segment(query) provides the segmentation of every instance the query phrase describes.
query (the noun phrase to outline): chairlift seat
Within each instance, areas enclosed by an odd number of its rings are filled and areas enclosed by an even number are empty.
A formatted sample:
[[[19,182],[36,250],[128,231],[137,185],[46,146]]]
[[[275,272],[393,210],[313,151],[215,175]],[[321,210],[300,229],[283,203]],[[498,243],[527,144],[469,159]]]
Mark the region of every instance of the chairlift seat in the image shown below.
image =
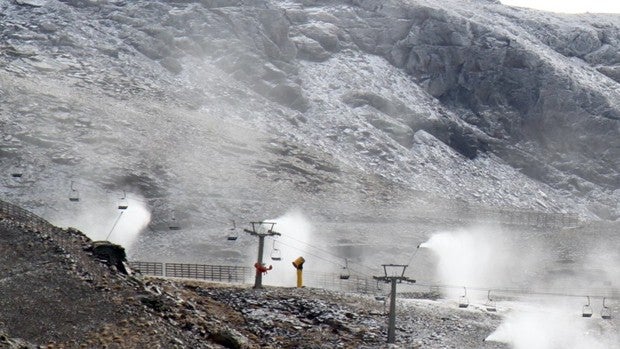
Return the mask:
[[[118,209],[120,210],[124,210],[128,208],[128,202],[126,193],[123,189],[123,195],[118,202]]]
[[[74,202],[78,202],[79,200],[79,192],[78,190],[74,188],[74,183],[75,182],[71,181],[71,186],[69,194],[69,201]]]
[[[73,189],[72,189],[69,195],[69,201],[74,202],[78,202],[79,200],[79,192],[77,190]]]
[[[458,307],[461,308],[467,308],[469,305],[469,301],[467,297],[467,291],[466,287],[463,287],[464,291],[464,295],[459,298],[459,302]],[[490,294],[489,297],[490,299]]]
[[[497,310],[497,309],[496,305],[494,301],[490,301],[485,304],[485,309],[489,312],[496,312]]]
[[[601,312],[601,318],[604,319],[608,320],[612,319],[611,310],[608,308],[603,308],[603,310]]]
[[[238,237],[236,236],[229,235],[228,237],[227,235],[227,240],[230,241],[236,241]]]
[[[380,301],[385,301],[386,297],[385,299],[385,296],[375,296],[375,300]]]
[[[22,173],[14,172],[15,173],[11,173],[11,176],[15,178],[21,178],[23,174]]]
[[[277,261],[281,261],[282,259],[282,255],[280,250],[276,248],[275,247],[272,251],[271,256],[270,256],[272,260]]]
[[[459,301],[458,307],[461,308],[467,308],[469,305],[469,300],[465,297],[461,297]]]
[[[593,312],[590,306],[584,306],[582,310],[582,317],[588,318],[592,317],[593,313]]]
[[[181,228],[178,222],[174,216],[173,215],[169,221],[168,226],[169,230],[180,230]]]
[[[341,273],[339,277],[342,280],[347,280],[350,278],[350,274],[348,266],[348,259],[345,259],[345,266],[342,267],[342,269]]]
[[[496,312],[497,310],[496,303],[491,297],[491,290],[489,290],[487,296],[487,302],[485,303],[485,307],[488,312]]]

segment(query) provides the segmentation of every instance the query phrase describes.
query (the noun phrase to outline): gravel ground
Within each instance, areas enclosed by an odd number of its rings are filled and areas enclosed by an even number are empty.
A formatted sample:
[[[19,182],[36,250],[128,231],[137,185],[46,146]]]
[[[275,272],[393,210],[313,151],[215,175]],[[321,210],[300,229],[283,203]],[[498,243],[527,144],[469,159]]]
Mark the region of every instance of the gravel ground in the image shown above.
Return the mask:
[[[7,217],[0,217],[0,236],[0,348],[301,348],[386,348],[387,318],[385,305],[370,296],[307,288],[284,288],[268,287],[258,290],[245,286],[183,280],[159,279],[124,275],[95,257],[87,249],[91,241],[77,230],[56,229],[41,231]],[[397,343],[392,347],[415,348],[480,348],[482,341],[500,322],[499,316],[480,310],[460,311],[441,302],[398,298]]]

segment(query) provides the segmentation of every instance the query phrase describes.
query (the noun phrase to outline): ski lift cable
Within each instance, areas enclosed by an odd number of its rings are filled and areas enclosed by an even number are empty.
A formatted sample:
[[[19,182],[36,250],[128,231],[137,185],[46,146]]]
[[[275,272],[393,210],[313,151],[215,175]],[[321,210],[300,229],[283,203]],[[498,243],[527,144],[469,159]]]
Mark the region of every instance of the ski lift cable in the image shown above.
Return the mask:
[[[320,248],[312,245],[300,240],[293,238],[292,237],[283,235],[279,238],[287,238],[295,241],[296,242],[303,244],[317,251],[330,257],[332,257],[337,260],[341,260],[342,258],[335,255],[334,254]],[[297,248],[299,247],[295,246],[286,243],[282,241],[278,241],[282,244],[290,247]],[[339,264],[336,262],[330,261],[330,263],[335,264]],[[321,259],[326,260],[328,260],[324,257],[321,257]],[[303,251],[309,254],[311,254],[307,251]],[[314,254],[313,254],[315,257],[318,255]]]
[[[330,252],[324,250],[318,247],[312,245],[306,242],[298,240],[289,236],[281,236],[283,237],[294,240],[301,243],[318,250],[339,260],[343,260],[341,256],[337,256]],[[374,273],[378,270],[377,269],[361,263],[357,263],[353,262],[352,264],[363,267],[363,268],[367,269],[373,273]]]
[[[483,291],[487,291],[491,290],[496,293],[520,294],[524,295],[541,296],[557,296],[561,297],[584,298],[589,297],[613,299],[620,299],[620,295],[615,294],[612,296],[586,294],[563,292],[546,291],[521,289],[517,288],[503,287],[486,287],[477,286],[473,287],[466,287],[470,290]],[[447,285],[421,281],[423,282],[416,282],[417,286],[442,288],[451,289],[463,289],[464,286],[460,285]]]
[[[287,236],[282,236],[296,241],[323,253],[323,254],[327,255],[335,260],[338,260],[338,262],[334,262],[333,260],[329,260],[324,257],[319,257],[318,255],[305,251],[307,253],[323,260],[327,261],[332,264],[342,267],[342,262],[341,264],[342,257],[334,254],[315,246],[291,237]],[[352,264],[355,265],[360,266],[374,272],[376,271],[376,268],[372,268],[368,266],[364,265],[360,263],[351,263],[349,260],[349,270],[355,270],[351,266]],[[368,274],[363,272],[356,271],[355,273],[367,277],[372,277],[372,274]],[[292,246],[281,241],[279,242],[290,247],[296,248],[296,246]]]
[[[320,259],[329,263],[332,264],[340,266],[340,264],[335,262],[332,260],[328,259],[323,256],[318,255],[314,253],[306,251],[304,251],[304,253]],[[291,245],[287,243],[280,241],[280,244],[293,248],[297,248],[297,246]]]
[[[333,260],[325,258],[326,257],[322,256],[312,253],[313,252],[304,251],[304,253],[322,260],[339,267],[342,267],[342,264],[338,262],[334,262]],[[371,279],[372,275],[364,273],[355,273],[357,274]],[[293,248],[297,247],[280,241],[280,244]],[[332,257],[336,258],[335,256],[331,255]],[[342,258],[337,258],[340,259]]]
[[[150,200],[164,199],[166,197],[159,197],[141,198],[137,196],[133,195],[126,195],[128,194],[126,190],[122,190],[123,194],[123,196],[121,199],[133,200],[144,203],[149,203],[149,199]],[[103,189],[98,186],[93,184],[89,185],[82,183],[81,182],[80,187],[84,188],[93,189]],[[78,182],[78,180],[72,179],[71,182]],[[109,190],[105,190],[109,195],[110,191]],[[103,199],[99,201],[108,201]]]
[[[294,238],[289,236],[284,235],[280,238],[287,238],[303,244],[314,249],[332,257],[337,260],[342,260],[342,257],[334,254],[319,247],[312,245],[308,243]],[[371,272],[375,272],[377,269],[363,264],[361,263],[350,262],[350,264],[354,264],[355,265],[360,266],[371,271]],[[338,264],[334,262],[333,262],[331,263]]]

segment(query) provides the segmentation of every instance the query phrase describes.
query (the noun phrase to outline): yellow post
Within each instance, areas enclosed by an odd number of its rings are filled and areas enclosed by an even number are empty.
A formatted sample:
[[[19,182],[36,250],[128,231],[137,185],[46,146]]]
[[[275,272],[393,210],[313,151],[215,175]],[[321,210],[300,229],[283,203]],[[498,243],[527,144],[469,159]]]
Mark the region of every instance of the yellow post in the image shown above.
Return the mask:
[[[300,256],[292,262],[293,266],[297,269],[297,288],[301,288],[303,285],[303,280],[302,276],[303,266],[305,259],[304,258]]]
[[[297,269],[297,288],[301,288],[303,284],[303,280],[302,275],[303,270],[301,269]]]

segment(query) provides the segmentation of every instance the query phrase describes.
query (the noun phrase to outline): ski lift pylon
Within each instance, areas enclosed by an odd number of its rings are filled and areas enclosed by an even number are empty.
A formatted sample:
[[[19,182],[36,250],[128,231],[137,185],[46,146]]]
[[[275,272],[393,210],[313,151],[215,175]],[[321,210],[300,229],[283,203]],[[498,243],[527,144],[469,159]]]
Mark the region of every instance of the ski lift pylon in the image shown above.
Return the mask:
[[[612,319],[611,309],[605,305],[605,301],[606,299],[607,298],[603,297],[603,303],[601,313],[601,317],[604,319],[608,320]]]
[[[236,225],[235,220],[232,220],[233,227],[229,229],[229,232],[227,236],[227,240],[230,241],[236,241],[238,237],[238,235],[236,229]]]
[[[277,261],[281,261],[282,259],[282,254],[280,250],[276,246],[276,242],[274,239],[273,244],[271,254],[270,256],[272,260]]]
[[[349,260],[345,259],[345,266],[342,267],[342,269],[341,273],[339,277],[342,280],[347,280],[350,278],[350,274],[348,266],[348,261]]]
[[[71,181],[71,184],[69,196],[69,201],[73,202],[77,202],[80,200],[79,197],[79,193],[77,189],[75,189],[74,185],[74,181]]]
[[[462,287],[464,288],[464,295],[460,297],[458,306],[460,307],[458,308],[467,308],[469,305],[469,301],[467,297],[467,291],[466,287]]]
[[[589,296],[585,296],[587,297],[587,304],[583,306],[582,311],[582,317],[588,317],[586,318],[592,317],[593,313],[590,303],[590,298]]]

